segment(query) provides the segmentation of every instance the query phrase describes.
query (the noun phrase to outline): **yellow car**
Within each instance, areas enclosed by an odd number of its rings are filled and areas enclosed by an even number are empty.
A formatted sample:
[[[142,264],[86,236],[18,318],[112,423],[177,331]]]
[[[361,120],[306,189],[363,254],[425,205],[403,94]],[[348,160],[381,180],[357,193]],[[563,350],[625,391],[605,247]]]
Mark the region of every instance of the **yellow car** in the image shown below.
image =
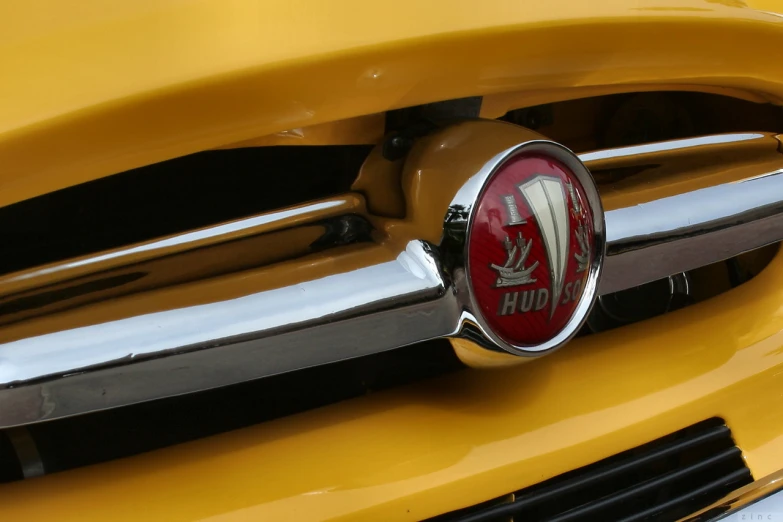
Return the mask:
[[[779,0],[484,0],[401,0],[386,3],[351,0],[0,0],[0,518],[5,521],[568,521],[783,520],[783,258],[777,249],[783,235],[783,5]]]

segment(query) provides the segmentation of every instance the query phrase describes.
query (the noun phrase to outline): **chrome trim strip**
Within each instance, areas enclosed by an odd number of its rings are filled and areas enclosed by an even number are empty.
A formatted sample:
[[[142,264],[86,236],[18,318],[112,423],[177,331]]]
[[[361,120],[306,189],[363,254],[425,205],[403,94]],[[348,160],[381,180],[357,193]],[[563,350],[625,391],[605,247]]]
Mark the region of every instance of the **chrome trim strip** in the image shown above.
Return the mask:
[[[769,136],[763,133],[738,133],[736,134],[724,134],[682,139],[609,149],[579,154],[579,158],[589,167],[591,163],[608,160],[626,159],[637,158],[642,155],[649,154],[658,154],[667,152],[678,151],[708,146],[723,145],[731,145],[744,142],[763,140]]]
[[[783,240],[783,156],[777,152],[779,143],[773,135],[760,133],[745,133],[702,137],[593,152],[579,155],[589,168],[645,163],[641,155],[652,155],[659,161],[665,161],[668,153],[686,151],[690,154],[704,154],[706,163],[710,162],[712,154],[726,145],[735,152],[765,148],[779,163],[779,169],[768,171],[749,169],[754,173],[745,179],[698,189],[632,206],[606,211],[607,253],[603,275],[599,287],[599,294],[603,295],[630,288],[713,263]],[[770,163],[761,163],[766,169]]]
[[[201,246],[207,241],[226,241],[234,238],[239,234],[259,233],[262,228],[288,221],[292,218],[304,219],[310,216],[316,216],[321,219],[327,216],[324,212],[343,206],[347,201],[343,199],[334,199],[309,204],[299,207],[283,210],[202,229],[109,252],[95,256],[90,256],[25,272],[8,278],[7,282],[16,282],[98,264],[104,264],[108,261],[116,261],[140,254],[145,254],[144,259],[171,254],[173,249],[194,248]]]
[[[606,227],[608,238],[606,266],[599,293],[606,294],[629,288],[726,259],[783,239],[783,169],[740,182],[708,188],[606,213]]]
[[[370,243],[372,227],[365,216],[364,201],[359,195],[348,194],[336,198],[285,209],[266,215],[253,217],[130,247],[0,277],[0,326],[18,323],[99,302],[110,302],[122,297],[166,289],[181,285],[301,258],[347,244]],[[160,308],[153,304],[144,313]]]
[[[448,293],[434,249],[424,242],[411,241],[400,255],[390,261],[225,301],[165,311],[23,339],[3,345],[0,372],[0,427],[12,426],[223,386],[302,368],[378,352],[453,333],[460,312],[454,293]]]
[[[70,279],[100,271],[104,271],[130,264],[168,256],[199,248],[215,245],[239,239],[346,214],[363,212],[363,200],[356,194],[345,194],[336,197],[286,208],[260,215],[208,227],[94,255],[89,255],[63,262],[59,262],[11,274],[0,276],[0,296],[10,294],[37,284],[51,284],[55,282]],[[29,282],[36,279],[44,279],[41,283]]]
[[[625,289],[729,258],[750,250],[783,240],[783,169],[740,182],[707,188],[628,208],[606,212],[608,244],[604,278],[601,280],[599,293],[606,294]]]

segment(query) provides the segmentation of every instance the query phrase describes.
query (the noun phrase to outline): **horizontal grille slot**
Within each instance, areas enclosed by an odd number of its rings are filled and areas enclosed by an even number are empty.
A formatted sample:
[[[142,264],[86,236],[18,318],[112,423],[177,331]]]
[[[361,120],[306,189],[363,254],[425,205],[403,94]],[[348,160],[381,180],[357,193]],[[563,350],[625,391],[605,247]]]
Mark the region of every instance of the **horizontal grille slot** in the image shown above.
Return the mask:
[[[371,227],[367,221],[363,198],[355,194],[348,194],[244,219],[103,253],[99,255],[73,259],[65,263],[46,265],[27,272],[0,277],[0,325],[131,294],[149,291],[296,259],[331,248],[369,241]],[[34,281],[42,281],[39,287],[25,290]]]
[[[14,252],[0,257],[0,275],[36,266],[175,234],[343,193],[349,189],[372,146],[318,146],[292,147],[278,146],[205,151],[142,167],[26,200],[0,209],[0,242],[4,252]]]
[[[744,463],[740,449],[734,445],[728,428],[719,419],[713,419],[666,437],[512,494],[512,500],[462,510],[437,517],[431,521],[488,522],[508,521],[511,516],[516,520],[562,522],[597,520],[612,520],[633,521],[648,520],[663,521],[674,520],[708,505],[732,490],[751,481],[751,473]]]

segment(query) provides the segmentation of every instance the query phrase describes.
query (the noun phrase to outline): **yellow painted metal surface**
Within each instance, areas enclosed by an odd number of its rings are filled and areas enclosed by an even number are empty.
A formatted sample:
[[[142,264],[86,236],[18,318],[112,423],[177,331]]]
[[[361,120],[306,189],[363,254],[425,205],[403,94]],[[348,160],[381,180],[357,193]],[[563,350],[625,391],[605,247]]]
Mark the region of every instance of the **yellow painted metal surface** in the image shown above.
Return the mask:
[[[439,0],[400,0],[387,8],[362,0],[135,0],[28,1],[2,0],[0,12],[0,206],[60,188],[149,163],[276,133],[441,99],[480,94],[497,96],[485,110],[501,111],[524,100],[537,103],[569,98],[576,92],[595,94],[660,86],[722,92],[758,101],[783,101],[783,71],[775,57],[783,37],[783,9],[777,0],[633,0],[521,2],[508,0]],[[0,517],[11,520],[346,520],[416,520],[499,496],[717,415],[726,419],[757,478],[783,468],[783,255],[779,255],[759,277],[716,298],[660,318],[575,341],[559,353],[518,367],[493,371],[467,371],[140,456],[0,487]]]
[[[449,0],[401,0],[388,9],[364,0],[134,0],[82,0],[77,3],[54,0],[4,0],[0,5],[0,207],[56,189],[161,160],[292,129],[437,100],[472,95],[527,91],[560,93],[571,88],[632,89],[634,85],[699,86],[734,89],[760,99],[783,100],[783,68],[777,66],[776,51],[783,36],[783,18],[769,11],[782,10],[776,0],[680,0],[674,4],[661,0],[555,0],[544,2]]]
[[[417,520],[504,494],[656,438],[712,416],[724,417],[756,478],[766,476],[783,465],[783,254],[779,254],[757,278],[720,296],[656,319],[577,340],[555,354],[515,368],[490,371],[465,370],[459,373],[349,401],[237,431],[130,458],[0,487],[0,516],[9,520],[101,521],[106,520],[203,520],[229,522],[244,520]]]
[[[380,142],[384,133],[385,116],[383,112],[374,114],[299,128],[285,130],[277,133],[223,146],[217,149],[224,149],[248,147],[306,145],[340,145],[375,144]]]

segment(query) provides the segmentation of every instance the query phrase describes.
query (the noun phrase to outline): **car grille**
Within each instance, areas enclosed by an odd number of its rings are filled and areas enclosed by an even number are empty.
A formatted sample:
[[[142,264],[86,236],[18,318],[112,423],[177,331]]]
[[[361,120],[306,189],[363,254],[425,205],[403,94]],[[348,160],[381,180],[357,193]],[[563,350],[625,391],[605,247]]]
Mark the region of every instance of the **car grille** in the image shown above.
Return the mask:
[[[341,187],[328,186],[319,199],[117,248],[0,276],[0,355],[8,369],[0,380],[0,394],[5,402],[35,406],[0,411],[1,429],[211,389],[393,349],[454,334],[462,317],[457,287],[465,282],[461,271],[448,268],[455,261],[442,256],[442,221],[433,230],[416,222],[415,213],[405,218],[376,216],[372,209],[375,195],[354,190],[326,196]],[[765,131],[714,135],[581,153],[580,157],[596,178],[605,211],[607,251],[598,295],[605,296],[688,272],[783,240],[783,157],[778,136]],[[496,122],[464,122],[478,137],[501,125],[506,132],[528,133]],[[600,296],[599,308],[612,317],[621,305]],[[355,149],[346,165],[367,151]],[[596,332],[612,326],[593,322]],[[446,233],[459,235],[458,227]]]
[[[436,517],[430,522],[507,522],[511,520],[560,522],[573,521],[665,521],[674,520],[707,506],[733,490],[752,481],[751,473],[744,463],[741,451],[733,442],[729,428],[719,419],[711,419],[652,442],[486,503]]]

